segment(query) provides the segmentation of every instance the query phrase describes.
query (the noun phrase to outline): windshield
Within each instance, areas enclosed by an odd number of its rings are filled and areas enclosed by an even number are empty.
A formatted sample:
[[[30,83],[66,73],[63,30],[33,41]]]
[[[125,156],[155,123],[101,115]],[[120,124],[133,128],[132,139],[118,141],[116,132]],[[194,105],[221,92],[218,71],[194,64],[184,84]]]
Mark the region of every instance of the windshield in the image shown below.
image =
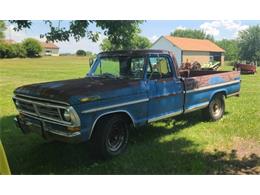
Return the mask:
[[[144,57],[134,57],[124,56],[116,57],[112,56],[114,57],[101,57],[97,59],[98,64],[94,66],[90,73],[91,76],[108,77],[118,78],[122,78],[126,77],[128,78],[139,79],[143,78],[144,72]]]

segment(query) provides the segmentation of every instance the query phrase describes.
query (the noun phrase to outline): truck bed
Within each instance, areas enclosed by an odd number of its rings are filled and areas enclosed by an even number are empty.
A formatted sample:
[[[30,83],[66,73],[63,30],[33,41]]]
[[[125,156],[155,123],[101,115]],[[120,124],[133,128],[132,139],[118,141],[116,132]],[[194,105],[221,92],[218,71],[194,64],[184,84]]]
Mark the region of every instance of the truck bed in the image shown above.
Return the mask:
[[[224,94],[227,97],[233,95],[238,95],[240,87],[240,72],[236,71],[192,71],[188,72],[180,72],[184,83],[185,97],[184,111],[191,111],[196,108],[206,107],[209,103],[209,102],[213,95],[219,92]]]
[[[182,77],[184,78],[185,88],[187,90],[192,90],[197,89],[199,88],[213,85],[233,81],[239,78],[240,74],[238,71],[191,71],[188,77]]]

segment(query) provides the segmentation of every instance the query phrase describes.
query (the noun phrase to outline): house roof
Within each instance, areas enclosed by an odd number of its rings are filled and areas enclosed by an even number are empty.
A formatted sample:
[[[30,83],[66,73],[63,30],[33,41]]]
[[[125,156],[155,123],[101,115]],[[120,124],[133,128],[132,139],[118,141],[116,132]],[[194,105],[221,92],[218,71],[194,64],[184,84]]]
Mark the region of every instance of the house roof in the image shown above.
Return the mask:
[[[164,38],[171,42],[174,45],[185,51],[200,51],[217,52],[225,52],[225,50],[221,48],[214,43],[208,40],[195,39],[189,38],[185,38],[169,36],[164,36]]]
[[[49,42],[41,42],[43,48],[50,49],[59,49],[59,47],[54,44],[55,43]]]
[[[11,39],[6,39],[2,41],[8,44],[13,44],[17,42]]]

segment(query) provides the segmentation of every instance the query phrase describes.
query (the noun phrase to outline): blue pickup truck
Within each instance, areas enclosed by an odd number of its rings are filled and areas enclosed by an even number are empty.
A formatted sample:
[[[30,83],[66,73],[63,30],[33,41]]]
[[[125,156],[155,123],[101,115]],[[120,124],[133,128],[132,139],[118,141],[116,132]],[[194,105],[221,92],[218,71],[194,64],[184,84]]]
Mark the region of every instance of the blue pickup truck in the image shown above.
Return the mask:
[[[14,92],[13,100],[19,113],[15,118],[16,124],[24,133],[33,132],[38,132],[43,138],[51,140],[57,140],[69,142],[78,142],[89,141],[94,151],[104,157],[110,157],[118,155],[126,149],[130,127],[135,127],[140,126],[163,119],[201,109],[204,116],[208,119],[214,121],[219,119],[223,116],[225,109],[225,98],[232,96],[238,96],[240,89],[240,73],[237,71],[203,71],[179,70],[172,52],[160,50],[130,50],[126,51],[103,52],[98,54],[87,75],[83,78],[42,83],[28,85],[17,88]]]

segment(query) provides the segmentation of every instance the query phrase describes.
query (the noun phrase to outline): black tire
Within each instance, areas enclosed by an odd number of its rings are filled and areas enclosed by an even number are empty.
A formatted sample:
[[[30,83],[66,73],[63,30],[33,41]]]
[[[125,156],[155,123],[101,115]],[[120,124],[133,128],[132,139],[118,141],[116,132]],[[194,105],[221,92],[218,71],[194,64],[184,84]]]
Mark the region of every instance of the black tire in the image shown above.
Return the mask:
[[[222,94],[218,94],[214,96],[210,102],[207,108],[203,109],[202,112],[205,119],[211,121],[216,121],[222,118],[224,114],[225,110],[225,105],[224,96]]]
[[[96,126],[93,133],[93,137],[91,139],[91,153],[95,155],[96,157],[105,159],[120,155],[120,154],[124,152],[127,146],[129,133],[129,125],[125,119],[119,115],[114,115],[103,118],[99,121]]]

